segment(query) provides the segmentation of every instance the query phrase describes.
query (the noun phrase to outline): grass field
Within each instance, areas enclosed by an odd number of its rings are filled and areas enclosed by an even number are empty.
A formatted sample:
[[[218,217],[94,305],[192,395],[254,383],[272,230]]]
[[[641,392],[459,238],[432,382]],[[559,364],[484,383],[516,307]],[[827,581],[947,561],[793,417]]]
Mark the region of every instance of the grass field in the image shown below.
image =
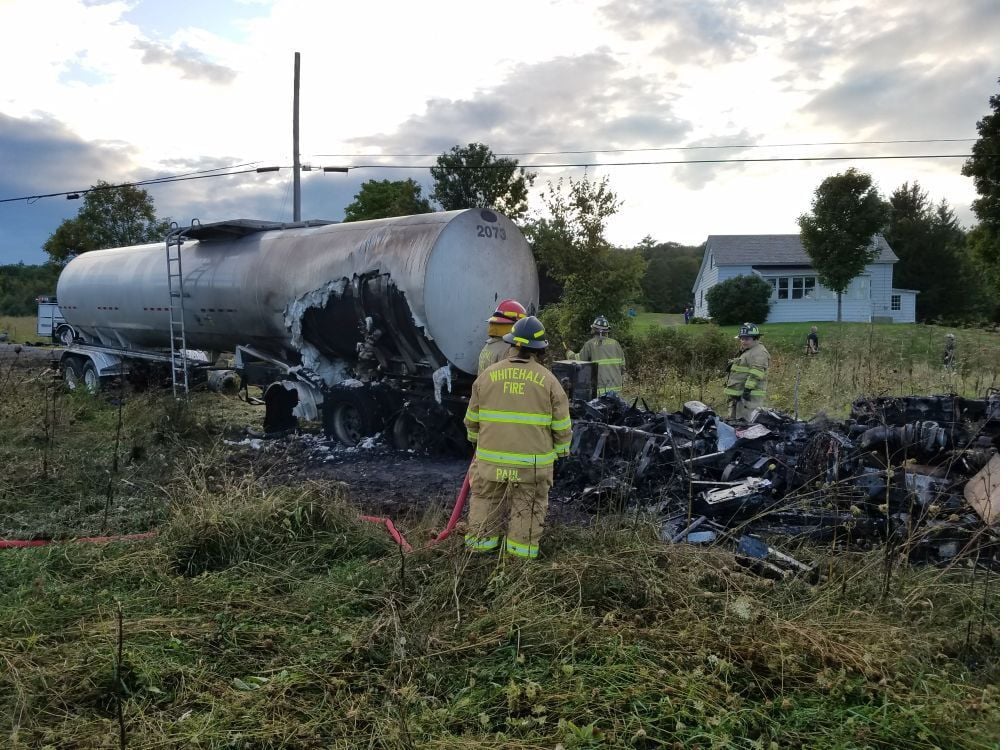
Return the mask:
[[[821,352],[812,358],[803,354],[808,324],[762,324],[762,341],[772,355],[767,404],[778,410],[794,413],[796,397],[799,417],[809,418],[821,410],[834,417],[846,416],[855,397],[888,394],[899,395],[954,392],[971,397],[984,395],[989,388],[999,386],[999,333],[977,329],[955,329],[926,325],[818,323]],[[700,368],[676,370],[659,365],[630,372],[629,394],[645,396],[649,404],[677,410],[685,400],[699,399],[719,408],[726,408],[723,394],[724,374]],[[677,325],[670,329],[682,336],[681,347],[702,349],[709,346],[713,331],[724,344],[725,359],[734,354],[737,326]],[[941,364],[947,332],[953,332],[957,340],[956,368],[947,371]],[[649,330],[670,330],[666,326],[649,326],[635,334],[645,347]]]
[[[6,332],[11,342],[35,341],[40,338],[36,335],[37,328],[37,319],[33,316],[27,316],[17,317],[0,315],[0,332]]]
[[[632,329],[636,332],[645,330],[652,326],[660,326],[683,325],[683,314],[644,312],[639,312],[636,317],[631,319]]]
[[[0,743],[11,750],[121,748],[199,748],[237,750],[336,748],[474,750],[533,748],[777,748],[985,749],[997,746],[999,711],[999,576],[962,563],[944,568],[917,566],[897,557],[888,588],[883,585],[886,560],[882,550],[857,553],[817,548],[789,549],[825,573],[816,586],[795,579],[775,584],[742,571],[728,551],[662,544],[652,518],[601,517],[589,526],[548,528],[542,559],[532,564],[471,555],[456,536],[434,549],[403,556],[377,526],[360,523],[339,481],[307,481],[223,444],[262,414],[234,397],[199,392],[187,408],[160,393],[129,395],[120,409],[117,399],[65,393],[36,365],[0,364],[0,466],[0,526],[5,536],[66,536],[158,530],[155,538],[137,542],[0,550]],[[841,392],[870,377],[865,345],[829,336],[838,364],[823,356],[810,383],[826,389],[839,371]],[[446,519],[419,507],[399,520],[409,539],[424,539]],[[904,354],[920,375],[915,343]]]

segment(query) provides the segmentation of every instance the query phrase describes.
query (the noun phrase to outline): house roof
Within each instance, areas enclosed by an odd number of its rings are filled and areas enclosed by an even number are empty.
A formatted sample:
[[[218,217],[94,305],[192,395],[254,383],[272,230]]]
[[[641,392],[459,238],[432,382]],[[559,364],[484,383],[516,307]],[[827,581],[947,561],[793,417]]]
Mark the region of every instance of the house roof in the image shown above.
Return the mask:
[[[773,234],[771,235],[709,235],[707,241],[707,251],[713,255],[716,265],[721,266],[735,265],[756,266],[772,265],[793,266],[811,265],[811,260],[801,243],[799,234]],[[895,263],[899,260],[882,235],[876,235],[875,239],[880,250],[876,263]]]

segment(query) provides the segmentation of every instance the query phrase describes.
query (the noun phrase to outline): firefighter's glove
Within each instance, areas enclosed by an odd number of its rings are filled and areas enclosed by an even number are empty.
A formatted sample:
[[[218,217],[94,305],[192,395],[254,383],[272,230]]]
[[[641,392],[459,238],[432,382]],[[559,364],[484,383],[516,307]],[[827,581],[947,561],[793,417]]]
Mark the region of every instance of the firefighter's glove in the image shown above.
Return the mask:
[[[751,389],[744,389],[743,391],[742,398],[747,401],[751,399],[752,393]]]
[[[735,362],[735,360],[734,359],[730,359],[726,364],[725,369],[725,374],[730,376],[732,367]]]

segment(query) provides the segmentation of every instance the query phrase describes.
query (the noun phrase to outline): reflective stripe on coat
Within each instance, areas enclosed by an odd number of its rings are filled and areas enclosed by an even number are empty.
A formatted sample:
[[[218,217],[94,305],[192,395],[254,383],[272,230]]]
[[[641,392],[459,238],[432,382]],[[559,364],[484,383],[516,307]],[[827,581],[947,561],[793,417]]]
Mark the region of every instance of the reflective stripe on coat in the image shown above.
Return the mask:
[[[465,419],[468,438],[476,444],[476,475],[491,481],[531,482],[544,476],[552,477],[552,467],[556,458],[569,452],[572,433],[568,399],[556,377],[543,366],[519,354],[489,366],[475,381]]]

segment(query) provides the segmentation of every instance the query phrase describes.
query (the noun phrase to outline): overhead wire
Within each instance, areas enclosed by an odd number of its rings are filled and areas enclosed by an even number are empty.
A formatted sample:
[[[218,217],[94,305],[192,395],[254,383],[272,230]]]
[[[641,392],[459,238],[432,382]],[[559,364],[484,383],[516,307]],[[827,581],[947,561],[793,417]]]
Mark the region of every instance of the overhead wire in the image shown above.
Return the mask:
[[[470,170],[526,168],[530,169],[571,168],[584,169],[602,167],[752,163],[834,161],[857,161],[872,160],[970,158],[973,154],[950,154],[857,155],[827,156],[722,158],[708,159],[584,162],[576,163],[546,163],[496,164],[485,166],[460,165],[457,169]],[[294,169],[290,164],[275,167],[238,169],[226,167],[136,181],[88,187],[84,189],[70,190],[0,199],[0,203],[25,201],[32,203],[42,198],[65,196],[78,196],[86,193],[123,187],[140,187],[220,177],[229,177],[256,172]],[[385,169],[431,169],[437,165],[425,164],[388,164],[374,163],[345,165],[338,170]],[[323,171],[326,167],[302,166],[303,171]],[[237,166],[248,166],[262,162],[248,162]]]
[[[548,151],[517,151],[495,152],[495,156],[536,156],[597,153],[625,153],[727,149],[743,149],[849,145],[871,145],[936,143],[953,142],[966,142],[977,141],[976,137],[966,138],[903,139],[879,140],[797,142],[770,144],[718,144],[611,149],[610,148]],[[387,158],[417,158],[436,157],[443,154],[437,153],[394,154],[337,153],[306,154],[310,157],[333,158],[352,158],[366,156],[377,156]]]

